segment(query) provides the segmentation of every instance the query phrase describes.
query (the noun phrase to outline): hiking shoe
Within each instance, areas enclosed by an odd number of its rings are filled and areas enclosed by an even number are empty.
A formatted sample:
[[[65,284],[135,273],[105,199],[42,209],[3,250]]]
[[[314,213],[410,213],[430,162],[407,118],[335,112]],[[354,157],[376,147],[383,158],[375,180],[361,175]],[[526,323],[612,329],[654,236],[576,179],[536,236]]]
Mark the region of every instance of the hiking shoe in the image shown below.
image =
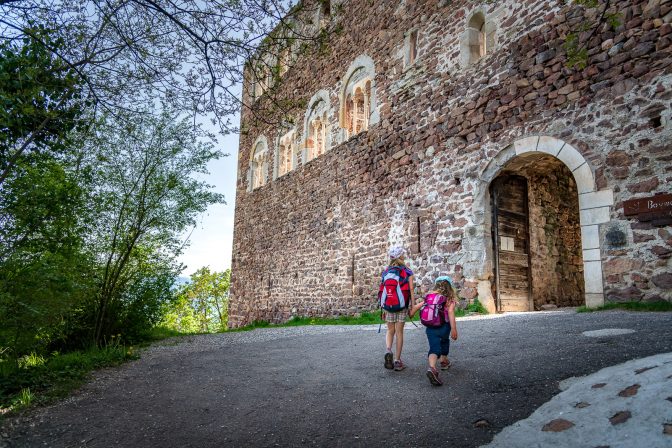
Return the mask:
[[[448,370],[451,366],[451,362],[448,360],[442,360],[444,361],[440,361],[440,366],[441,370]]]
[[[396,360],[398,361],[394,361],[394,370],[396,371],[400,371],[406,368],[405,364],[400,360]]]
[[[438,370],[434,368],[430,367],[427,371],[426,374],[431,384],[435,386],[441,386],[443,383],[441,379],[440,378]]]
[[[393,359],[393,355],[391,352],[387,352],[384,357],[384,367],[387,369],[393,369],[394,367]]]

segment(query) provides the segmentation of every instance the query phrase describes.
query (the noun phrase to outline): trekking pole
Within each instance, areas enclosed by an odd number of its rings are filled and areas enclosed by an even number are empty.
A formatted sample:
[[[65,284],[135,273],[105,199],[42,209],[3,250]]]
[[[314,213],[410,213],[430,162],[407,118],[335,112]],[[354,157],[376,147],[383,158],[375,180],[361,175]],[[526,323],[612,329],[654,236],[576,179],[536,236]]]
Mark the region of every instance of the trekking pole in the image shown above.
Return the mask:
[[[383,316],[383,312],[381,308],[381,317],[380,315],[381,323],[380,321],[379,326],[378,333],[382,332],[381,331]]]

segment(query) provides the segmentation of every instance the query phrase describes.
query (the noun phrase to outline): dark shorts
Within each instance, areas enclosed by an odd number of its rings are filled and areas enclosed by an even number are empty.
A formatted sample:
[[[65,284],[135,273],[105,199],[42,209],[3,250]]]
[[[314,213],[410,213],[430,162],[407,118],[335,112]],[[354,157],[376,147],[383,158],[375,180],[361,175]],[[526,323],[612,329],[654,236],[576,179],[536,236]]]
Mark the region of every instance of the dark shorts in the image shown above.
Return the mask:
[[[426,333],[429,344],[429,350],[428,355],[433,354],[440,356],[449,354],[451,328],[449,323],[445,323],[440,327],[426,327]]]

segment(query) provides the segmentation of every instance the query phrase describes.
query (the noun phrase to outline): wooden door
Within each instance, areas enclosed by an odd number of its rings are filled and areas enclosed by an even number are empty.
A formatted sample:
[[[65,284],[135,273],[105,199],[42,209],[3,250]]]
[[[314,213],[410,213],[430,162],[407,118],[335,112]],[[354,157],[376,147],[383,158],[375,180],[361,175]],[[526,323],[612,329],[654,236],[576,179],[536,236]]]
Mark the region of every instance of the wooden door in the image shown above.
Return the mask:
[[[495,250],[495,263],[497,287],[497,307],[499,311],[529,311],[533,309],[531,305],[531,277],[530,273],[527,180],[520,176],[509,175],[499,177],[492,183],[491,192],[493,204],[493,238]]]

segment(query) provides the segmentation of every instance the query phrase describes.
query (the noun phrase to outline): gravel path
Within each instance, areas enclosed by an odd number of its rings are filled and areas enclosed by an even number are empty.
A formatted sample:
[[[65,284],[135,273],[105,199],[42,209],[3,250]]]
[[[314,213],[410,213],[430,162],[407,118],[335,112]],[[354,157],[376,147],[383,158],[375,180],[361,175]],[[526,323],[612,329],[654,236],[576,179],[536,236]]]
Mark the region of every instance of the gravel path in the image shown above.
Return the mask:
[[[165,341],[143,351],[141,359],[120,367],[97,372],[93,380],[65,402],[32,412],[27,418],[7,421],[2,431],[0,447],[122,447],[309,446],[435,446],[445,442],[462,448],[487,444],[500,430],[527,416],[559,392],[559,382],[570,377],[583,375],[632,359],[672,351],[672,313],[636,313],[621,311],[579,314],[566,310],[558,312],[528,313],[457,319],[461,339],[451,347],[452,368],[444,377],[447,384],[440,388],[430,386],[424,374],[427,345],[423,329],[407,328],[404,355],[408,368],[400,373],[383,369],[384,330],[378,335],[378,326],[327,326],[259,329],[251,332],[206,335]],[[632,329],[635,333],[587,337],[582,332],[611,328]]]

